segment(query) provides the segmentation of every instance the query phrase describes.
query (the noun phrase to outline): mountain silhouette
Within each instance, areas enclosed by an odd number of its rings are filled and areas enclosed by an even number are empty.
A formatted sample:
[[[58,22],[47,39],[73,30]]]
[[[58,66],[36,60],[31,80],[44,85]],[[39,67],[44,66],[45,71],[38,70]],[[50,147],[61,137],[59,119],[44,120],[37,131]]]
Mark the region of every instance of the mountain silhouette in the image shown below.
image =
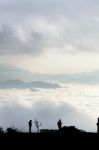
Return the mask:
[[[0,89],[9,89],[16,88],[20,89],[31,88],[59,88],[60,86],[58,84],[46,82],[37,81],[35,82],[25,82],[18,79],[14,80],[10,80],[2,81],[0,83]]]

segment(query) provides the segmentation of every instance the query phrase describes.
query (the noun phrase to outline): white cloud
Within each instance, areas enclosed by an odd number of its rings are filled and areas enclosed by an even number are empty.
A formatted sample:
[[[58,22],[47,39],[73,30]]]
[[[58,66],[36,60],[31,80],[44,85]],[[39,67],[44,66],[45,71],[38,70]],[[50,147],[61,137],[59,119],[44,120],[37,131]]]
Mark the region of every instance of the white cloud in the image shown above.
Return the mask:
[[[13,124],[20,129],[24,128],[27,124],[30,119],[34,120],[36,118],[43,124],[42,128],[57,128],[57,122],[59,118],[61,118],[63,123],[63,125],[69,126],[70,125],[74,125],[78,128],[89,131],[96,131],[96,125],[95,125],[98,112],[98,101],[99,93],[97,89],[97,87],[95,87],[94,93],[90,94],[91,91],[93,91],[93,87],[78,86],[72,85],[66,85],[67,88],[58,89],[50,90],[43,89],[43,90],[32,91],[28,89],[24,90],[18,90],[14,89],[10,90],[0,90],[0,98],[2,99],[0,102],[0,114],[1,126],[5,127],[10,126]],[[95,103],[94,105],[92,100],[93,96],[98,96],[96,97],[95,98]],[[94,111],[95,107],[97,109]],[[88,94],[86,91],[87,88]],[[33,125],[33,129],[34,131],[34,127]]]

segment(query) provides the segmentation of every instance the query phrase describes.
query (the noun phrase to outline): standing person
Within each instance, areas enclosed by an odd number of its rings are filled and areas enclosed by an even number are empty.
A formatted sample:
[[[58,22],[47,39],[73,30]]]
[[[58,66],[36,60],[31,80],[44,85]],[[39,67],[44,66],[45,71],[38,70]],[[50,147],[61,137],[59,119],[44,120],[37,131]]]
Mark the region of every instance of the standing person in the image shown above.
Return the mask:
[[[62,122],[60,118],[59,121],[57,123],[59,131],[60,131],[62,127]]]
[[[99,135],[99,119],[98,117],[98,121],[96,125],[97,125],[97,132]]]
[[[29,133],[31,133],[32,124],[32,120],[29,120],[28,124],[29,126]]]

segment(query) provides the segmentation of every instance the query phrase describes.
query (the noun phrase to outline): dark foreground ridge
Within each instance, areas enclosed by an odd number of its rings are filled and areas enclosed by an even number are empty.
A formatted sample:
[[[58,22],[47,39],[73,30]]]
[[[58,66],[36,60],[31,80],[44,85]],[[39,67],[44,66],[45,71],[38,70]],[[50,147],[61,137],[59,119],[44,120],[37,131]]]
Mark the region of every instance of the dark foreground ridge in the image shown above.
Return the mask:
[[[70,148],[74,149],[76,148],[80,149],[83,148],[85,149],[86,147],[96,149],[94,148],[99,147],[99,119],[98,117],[97,128],[97,133],[88,132],[78,129],[74,126],[68,126],[70,127],[64,126],[62,128],[62,124],[61,119],[57,122],[58,127],[59,128],[55,130],[43,129],[39,130],[39,127],[42,125],[36,120],[36,118],[34,122],[37,128],[37,132],[33,133],[31,131],[32,124],[32,120],[31,119],[28,123],[29,129],[29,133],[21,132],[13,128],[7,128],[7,132],[3,132],[2,128],[0,134],[0,146],[3,148],[7,146],[7,148],[11,148],[16,149],[22,148],[23,149],[24,147],[28,149],[32,147],[38,148],[42,149],[40,148],[52,149],[53,147],[55,148],[64,147],[66,150],[67,146],[70,150]]]
[[[45,131],[38,133],[25,133],[7,134],[6,133],[1,135],[0,136],[0,143],[2,146],[13,147],[21,147],[19,146],[26,147],[37,147],[38,149],[39,145],[41,148],[47,146],[49,148],[54,146],[56,147],[63,146],[67,147],[72,148],[72,146],[76,148],[80,148],[88,146],[90,147],[94,147],[99,145],[99,135],[96,133],[80,132],[78,133],[73,132],[69,133],[66,133],[66,131],[63,132],[54,130],[47,130],[49,131]]]

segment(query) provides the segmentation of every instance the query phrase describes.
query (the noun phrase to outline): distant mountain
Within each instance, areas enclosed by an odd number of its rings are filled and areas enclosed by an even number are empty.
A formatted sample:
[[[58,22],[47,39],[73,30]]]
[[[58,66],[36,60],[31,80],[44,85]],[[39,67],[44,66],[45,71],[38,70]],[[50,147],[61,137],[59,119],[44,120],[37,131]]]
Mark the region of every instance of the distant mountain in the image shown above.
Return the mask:
[[[38,75],[36,76],[42,79],[42,81],[49,81],[47,80],[52,81],[58,82],[56,81],[63,83],[73,83],[80,84],[95,85],[99,85],[99,71],[95,71],[91,72],[83,72],[79,73],[65,74],[44,74]]]
[[[18,79],[26,81],[34,81],[32,80],[33,78],[33,74],[30,72],[26,70],[21,69],[14,66],[4,64],[0,64],[0,81],[11,80]]]
[[[31,88],[57,88],[61,87],[57,84],[45,82],[38,81],[36,82],[24,82],[18,79],[14,80],[10,80],[2,81],[0,83],[0,89],[9,89],[16,88],[20,89]]]
[[[95,84],[99,84],[99,71],[85,72],[80,73],[66,74],[47,74],[33,73],[29,72],[29,71],[18,68],[17,67],[8,65],[0,64],[0,81],[4,81],[8,82],[5,80],[13,80],[18,79],[29,82],[33,82],[42,81],[42,85],[43,87],[43,82],[46,83],[47,81],[52,82],[54,81],[55,82],[69,83],[86,84],[90,85]],[[17,86],[17,83],[16,84]]]

